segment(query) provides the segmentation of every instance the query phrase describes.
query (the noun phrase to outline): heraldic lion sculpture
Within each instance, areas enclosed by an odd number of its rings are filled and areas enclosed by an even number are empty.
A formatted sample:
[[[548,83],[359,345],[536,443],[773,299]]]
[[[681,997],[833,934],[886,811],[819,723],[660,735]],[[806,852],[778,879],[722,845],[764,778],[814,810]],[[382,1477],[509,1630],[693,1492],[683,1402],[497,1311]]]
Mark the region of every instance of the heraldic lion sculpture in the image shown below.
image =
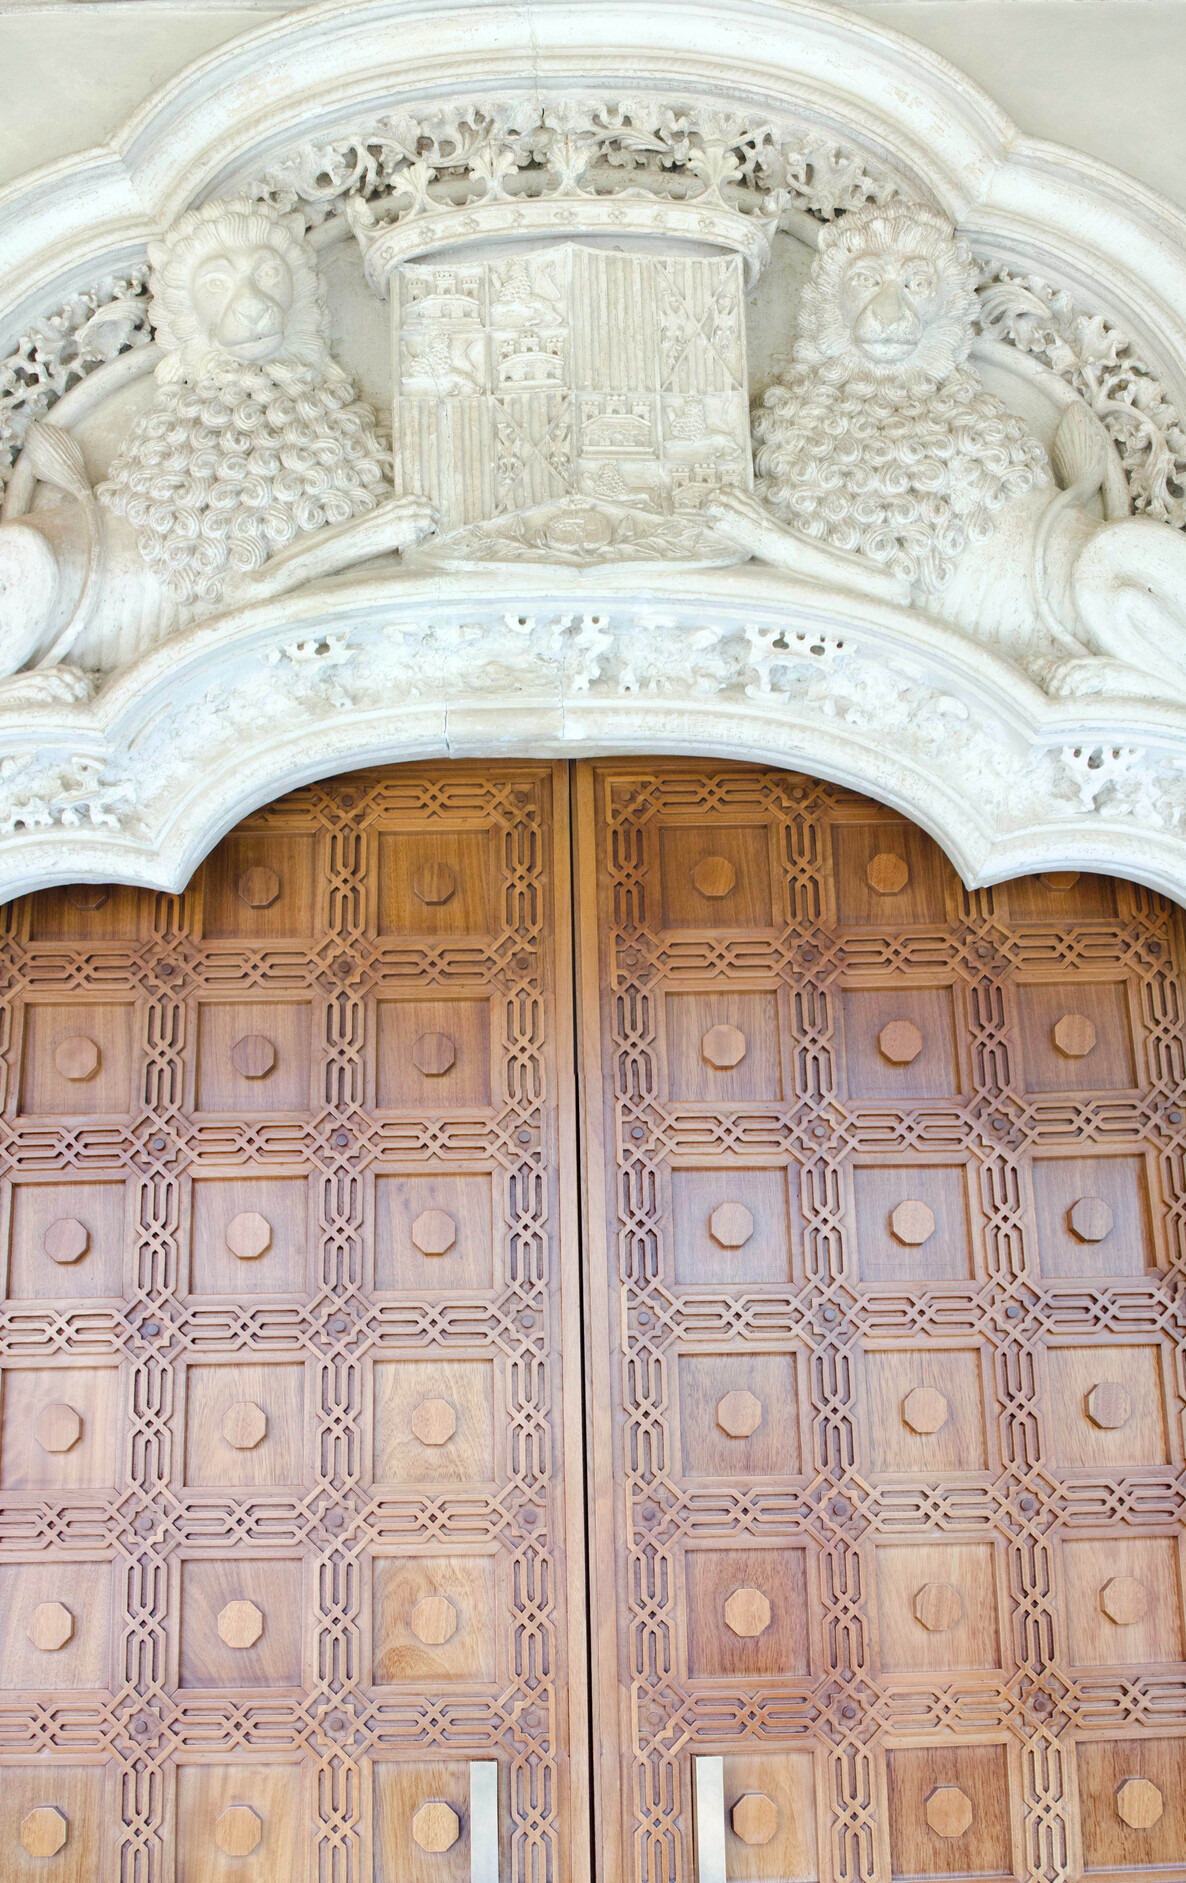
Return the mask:
[[[1081,400],[1067,407],[1048,455],[1024,423],[984,386],[969,361],[974,337],[976,268],[967,246],[940,214],[921,205],[859,209],[824,228],[802,301],[792,369],[754,412],[756,495],[727,492],[711,505],[719,529],[759,559],[815,579],[830,579],[822,548],[832,553],[831,581],[848,586],[854,561],[883,573],[883,595],[928,611],[1017,660],[1051,693],[1186,691],[1186,537],[1163,523],[1137,517],[1104,522],[1096,503],[1112,448],[1101,424]]]
[[[422,540],[433,528],[432,510],[421,500],[392,498],[386,450],[372,408],[356,398],[352,382],[329,355],[325,304],[312,250],[303,235],[269,207],[250,201],[213,202],[182,216],[162,242],[150,246],[152,310],[158,354],[154,403],[133,426],[99,488],[92,493],[77,444],[68,432],[44,422],[31,429],[25,447],[37,475],[58,493],[58,501],[0,529],[0,569],[10,602],[0,635],[0,673],[70,662],[73,672],[101,673],[124,665],[182,626],[222,608],[271,595]]]

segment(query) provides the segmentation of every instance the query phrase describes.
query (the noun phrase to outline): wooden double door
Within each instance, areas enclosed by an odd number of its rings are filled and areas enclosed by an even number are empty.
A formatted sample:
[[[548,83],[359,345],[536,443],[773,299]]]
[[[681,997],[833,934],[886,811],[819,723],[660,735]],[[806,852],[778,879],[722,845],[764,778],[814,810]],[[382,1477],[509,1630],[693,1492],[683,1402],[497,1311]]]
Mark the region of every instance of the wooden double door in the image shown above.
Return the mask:
[[[567,1883],[889,1883],[890,1879],[1186,1878],[1186,1649],[1182,1565],[1184,1158],[1183,939],[1177,910],[1133,884],[1066,871],[969,894],[931,840],[892,811],[804,776],[703,761],[403,766],[312,785],[244,821],[176,897],[91,885],[38,894],[4,911],[3,1342],[0,1352],[0,1876],[58,1883]]]

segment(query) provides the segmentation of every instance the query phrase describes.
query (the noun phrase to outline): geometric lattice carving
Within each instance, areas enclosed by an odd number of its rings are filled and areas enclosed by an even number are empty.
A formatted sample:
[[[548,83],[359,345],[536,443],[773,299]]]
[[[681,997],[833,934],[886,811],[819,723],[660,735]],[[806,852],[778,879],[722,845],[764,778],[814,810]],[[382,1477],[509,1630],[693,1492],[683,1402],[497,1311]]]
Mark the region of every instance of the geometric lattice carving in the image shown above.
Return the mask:
[[[572,991],[555,959],[556,840],[568,781],[549,764],[398,767],[309,786],[251,816],[217,846],[186,893],[56,890],[4,908],[0,1066],[7,1089],[0,1217],[8,1226],[6,1321],[0,1331],[0,1793],[39,1851],[54,1823],[79,1879],[246,1873],[348,1878],[413,1860],[448,1865],[453,1839],[424,1856],[410,1829],[418,1807],[452,1793],[473,1758],[497,1761],[509,1883],[565,1869],[568,1693],[565,1563],[583,1555],[559,1525],[568,1381],[558,1355],[571,1318],[560,1313],[558,1228],[556,998],[569,1013]]]
[[[621,1814],[623,1871],[633,1880],[694,1874],[690,1758],[723,1752],[732,1865],[754,1877],[1027,1876],[1066,1883],[1081,1861],[1110,1880],[1126,1872],[1136,1832],[1110,1803],[1139,1770],[1163,1797],[1163,1815],[1143,1832],[1150,1866],[1179,1859],[1174,1785],[1186,1723],[1178,1677],[1186,1627],[1174,1532],[1181,1520],[1177,1447],[1186,1408],[1180,1303],[1186,1248],[1185,984],[1182,921],[1165,899],[1133,885],[1067,870],[968,893],[934,844],[888,809],[801,775],[702,761],[621,759],[585,769],[577,851],[596,860],[599,898],[584,941],[584,985],[599,989],[600,1039],[587,1045],[586,1092],[603,1083],[606,1180],[591,1227],[593,1316],[611,1342],[591,1404],[595,1455],[614,1459],[614,1494],[597,1486],[623,1573],[593,1580],[595,1639],[618,1633],[618,1667],[602,1687],[602,1732],[613,1734],[619,1682],[630,1691],[629,1783],[604,1808]],[[732,1806],[761,1793],[779,1812],[769,1844],[748,1857]],[[713,1025],[745,1029],[747,1054],[726,1072],[699,1046]],[[802,1755],[824,1816],[788,1808],[791,1761]],[[698,864],[734,859],[737,883],[714,903],[695,882]],[[751,1211],[744,1243],[715,1218],[733,1197]],[[732,1438],[734,1399],[760,1400],[761,1422]]]

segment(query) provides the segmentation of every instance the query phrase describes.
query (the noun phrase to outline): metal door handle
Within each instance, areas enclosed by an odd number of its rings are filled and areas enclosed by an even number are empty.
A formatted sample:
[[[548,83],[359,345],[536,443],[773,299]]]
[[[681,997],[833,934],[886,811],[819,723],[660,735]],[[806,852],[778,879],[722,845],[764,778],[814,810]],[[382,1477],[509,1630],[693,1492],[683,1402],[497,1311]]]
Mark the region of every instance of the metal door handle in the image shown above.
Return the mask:
[[[695,1827],[697,1883],[726,1883],[724,1786],[723,1779],[723,1756],[696,1756],[694,1762]]]

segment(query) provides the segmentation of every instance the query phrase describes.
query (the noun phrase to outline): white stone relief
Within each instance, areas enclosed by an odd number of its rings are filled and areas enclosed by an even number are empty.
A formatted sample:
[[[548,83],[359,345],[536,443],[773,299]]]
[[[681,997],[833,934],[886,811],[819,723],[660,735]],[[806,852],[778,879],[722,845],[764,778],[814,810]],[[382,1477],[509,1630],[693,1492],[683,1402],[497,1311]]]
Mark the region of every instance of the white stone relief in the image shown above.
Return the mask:
[[[112,776],[107,758],[73,754],[68,758],[29,751],[0,759],[0,830],[8,834],[49,829],[56,825],[69,832],[84,827],[119,831],[135,823],[135,787],[130,779]]]
[[[355,126],[307,129],[329,42],[260,141],[241,123],[233,172],[195,154],[190,210],[153,244],[154,302],[132,268],[33,324],[0,370],[0,442],[19,455],[0,541],[10,583],[0,635],[14,669],[23,618],[30,647],[0,693],[0,887],[84,875],[178,884],[227,820],[303,778],[406,753],[694,750],[804,765],[901,805],[940,835],[969,878],[1074,862],[1186,887],[1186,660],[1177,650],[1186,449],[1172,373],[1152,371],[1122,325],[1095,315],[1081,269],[1073,301],[1038,220],[1014,249],[1043,263],[1032,274],[994,256],[991,219],[976,217],[975,265],[933,206],[951,199],[976,204],[1014,158],[950,156],[966,98],[950,75],[925,77],[949,101],[924,125],[902,85],[910,54],[895,40],[875,110],[861,91],[875,28],[786,0],[798,37],[782,78],[766,66],[739,103],[701,47],[678,98],[563,77],[523,98],[462,96],[464,61]],[[886,376],[844,369],[828,384],[825,300],[797,299],[811,243],[820,269],[878,220],[913,234],[894,261],[901,304],[926,298],[902,262],[928,262],[949,324],[931,369],[907,385],[891,334]],[[817,346],[758,417],[758,501],[746,408],[746,300],[773,244],[761,319],[761,384],[794,338]],[[829,44],[814,92],[799,76],[826,13]],[[783,569],[744,559],[776,540]],[[851,98],[835,47],[852,46]],[[393,303],[390,341],[372,290]]]
[[[688,256],[560,243],[469,263],[457,258],[398,266],[390,283],[395,331],[394,477],[397,493],[429,497],[438,516],[439,534],[412,560],[436,565],[512,561],[583,563],[668,560],[731,561],[736,554],[698,514],[707,495],[751,482],[741,264],[734,256]]]
[[[157,390],[154,404],[127,435],[105,481],[93,491],[79,447],[67,430],[40,420],[25,439],[35,474],[59,501],[0,527],[0,570],[9,604],[0,631],[0,671],[55,669],[61,697],[78,697],[81,676],[123,668],[195,617],[235,602],[258,600],[416,541],[433,527],[428,505],[391,497],[387,454],[370,408],[355,399],[351,382],[329,355],[315,258],[303,237],[270,208],[246,201],[211,203],[184,216],[150,252]],[[13,700],[36,701],[54,686],[37,671],[7,688]]]
[[[837,553],[837,583],[854,571],[853,556],[886,573],[886,595],[925,609],[1017,660],[1054,694],[1108,693],[1186,698],[1186,537],[1149,517],[1102,521],[1095,503],[1105,483],[1110,444],[1101,422],[1082,400],[1067,407],[1052,444],[1056,487],[1042,446],[967,365],[974,340],[976,268],[967,246],[937,211],[901,203],[856,211],[825,229],[800,307],[793,366],[785,384],[771,387],[755,416],[756,496],[728,493],[708,505],[722,528],[759,558],[801,574],[821,573],[820,544]]]

